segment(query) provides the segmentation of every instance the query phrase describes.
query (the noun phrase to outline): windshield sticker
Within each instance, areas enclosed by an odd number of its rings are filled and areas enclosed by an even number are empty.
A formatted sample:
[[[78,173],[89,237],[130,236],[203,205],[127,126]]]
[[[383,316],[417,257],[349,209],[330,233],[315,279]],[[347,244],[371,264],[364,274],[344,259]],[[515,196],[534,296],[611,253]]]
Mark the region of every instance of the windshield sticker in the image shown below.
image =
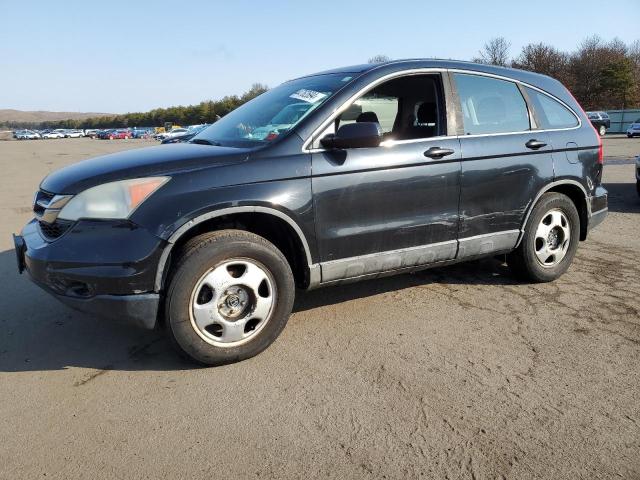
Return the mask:
[[[310,103],[315,103],[321,100],[327,96],[327,94],[306,89],[301,89],[296,92],[290,95],[290,99],[291,98],[304,101]]]

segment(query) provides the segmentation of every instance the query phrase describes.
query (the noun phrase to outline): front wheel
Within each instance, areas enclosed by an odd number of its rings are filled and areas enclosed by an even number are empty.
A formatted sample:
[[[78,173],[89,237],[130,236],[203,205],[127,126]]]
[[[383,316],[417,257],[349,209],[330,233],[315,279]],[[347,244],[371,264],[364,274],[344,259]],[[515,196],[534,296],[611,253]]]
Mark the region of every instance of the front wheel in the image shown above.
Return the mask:
[[[525,231],[520,244],[516,250],[507,256],[507,262],[512,271],[519,277],[526,280],[536,282],[547,282],[555,280],[567,270],[571,263],[578,246],[580,231],[580,224],[578,212],[573,202],[566,195],[550,192],[543,195],[533,209],[525,227]]]
[[[295,295],[295,286],[291,269],[284,255],[272,244],[260,236],[241,230],[224,230],[202,234],[186,243],[172,272],[166,299],[166,324],[168,333],[174,344],[180,351],[197,362],[207,365],[219,365],[243,360],[256,355],[269,346],[278,336],[284,328],[291,312]]]
[[[606,127],[603,125],[601,125],[598,130],[600,136],[604,136],[606,133]]]

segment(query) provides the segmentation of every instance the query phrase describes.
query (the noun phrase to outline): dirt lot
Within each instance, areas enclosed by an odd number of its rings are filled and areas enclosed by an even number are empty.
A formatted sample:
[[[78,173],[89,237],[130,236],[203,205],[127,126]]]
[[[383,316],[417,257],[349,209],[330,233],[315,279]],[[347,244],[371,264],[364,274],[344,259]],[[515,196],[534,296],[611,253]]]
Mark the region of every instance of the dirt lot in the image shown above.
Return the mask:
[[[159,333],[142,331],[72,312],[17,274],[10,236],[30,218],[30,204],[40,179],[54,169],[94,155],[147,145],[149,141],[103,141],[80,139],[0,143],[0,283],[0,478],[253,478],[541,478],[640,478],[640,201],[635,192],[632,157],[640,152],[640,139],[606,138],[605,182],[610,194],[610,217],[580,247],[575,263],[566,275],[552,285],[517,284],[499,262],[490,260],[301,294],[286,331],[271,348],[250,361],[214,369],[194,368],[179,359]]]

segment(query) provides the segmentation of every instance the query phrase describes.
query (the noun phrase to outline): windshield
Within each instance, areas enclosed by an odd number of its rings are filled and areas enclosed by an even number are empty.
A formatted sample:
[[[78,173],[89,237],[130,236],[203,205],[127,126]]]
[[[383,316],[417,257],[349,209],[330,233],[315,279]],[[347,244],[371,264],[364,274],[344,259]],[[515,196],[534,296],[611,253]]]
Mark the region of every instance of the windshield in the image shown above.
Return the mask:
[[[304,118],[316,109],[352,79],[351,75],[342,73],[320,75],[303,78],[285,83],[261,95],[241,106],[201,132],[191,141],[197,143],[197,141],[210,143],[214,145],[243,147],[258,146],[275,140],[294,127]]]

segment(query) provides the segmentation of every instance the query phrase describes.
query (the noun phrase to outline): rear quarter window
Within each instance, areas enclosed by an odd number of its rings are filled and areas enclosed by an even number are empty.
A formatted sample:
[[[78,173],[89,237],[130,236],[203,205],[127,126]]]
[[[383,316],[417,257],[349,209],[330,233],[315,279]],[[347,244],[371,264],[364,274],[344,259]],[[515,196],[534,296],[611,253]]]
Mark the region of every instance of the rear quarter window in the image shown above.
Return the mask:
[[[545,94],[533,89],[526,87],[525,89],[532,103],[537,115],[537,120],[541,123],[540,127],[544,129],[549,129],[570,128],[578,126],[579,123],[577,117],[566,107],[557,101]],[[590,119],[597,119],[597,115],[591,114],[589,116]]]
[[[476,75],[466,74],[454,74],[456,85],[460,100],[463,117],[464,132],[466,135],[517,132],[530,130],[530,124],[527,106],[519,89],[515,83],[508,81]]]

